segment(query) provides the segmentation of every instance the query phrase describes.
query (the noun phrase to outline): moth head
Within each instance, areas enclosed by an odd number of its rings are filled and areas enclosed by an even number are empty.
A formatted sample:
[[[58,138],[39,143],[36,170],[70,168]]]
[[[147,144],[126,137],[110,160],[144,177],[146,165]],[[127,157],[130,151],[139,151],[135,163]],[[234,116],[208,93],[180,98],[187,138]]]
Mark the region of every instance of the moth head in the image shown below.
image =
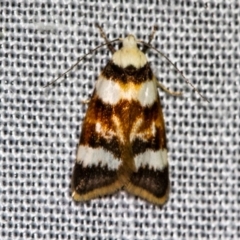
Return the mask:
[[[120,41],[121,39],[124,48],[133,48],[137,47],[137,42],[138,42],[134,35],[130,35],[132,34],[129,35],[125,38],[121,38]]]

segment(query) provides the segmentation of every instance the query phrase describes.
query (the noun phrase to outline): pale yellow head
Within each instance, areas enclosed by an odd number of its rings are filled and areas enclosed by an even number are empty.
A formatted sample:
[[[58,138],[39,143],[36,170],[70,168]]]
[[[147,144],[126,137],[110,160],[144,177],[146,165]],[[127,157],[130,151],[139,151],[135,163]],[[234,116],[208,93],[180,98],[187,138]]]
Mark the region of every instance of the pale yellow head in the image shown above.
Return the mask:
[[[121,39],[122,43],[123,43],[123,47],[114,53],[112,59],[114,63],[120,67],[124,68],[131,65],[137,68],[141,68],[142,67],[147,63],[147,59],[144,53],[142,51],[141,52],[137,46],[137,40],[134,35],[129,35],[125,38]]]

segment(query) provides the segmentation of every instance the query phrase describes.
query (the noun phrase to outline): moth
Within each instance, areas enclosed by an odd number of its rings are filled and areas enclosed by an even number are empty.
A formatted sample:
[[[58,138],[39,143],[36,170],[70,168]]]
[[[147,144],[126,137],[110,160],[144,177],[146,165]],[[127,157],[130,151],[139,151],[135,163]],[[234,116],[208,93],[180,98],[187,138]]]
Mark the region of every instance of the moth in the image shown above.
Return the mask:
[[[133,35],[129,35],[122,40],[122,46],[119,50],[115,51],[110,42],[106,40],[109,47],[113,54],[112,58],[107,64],[102,71],[96,82],[95,88],[89,103],[85,118],[82,126],[82,130],[74,169],[72,179],[72,196],[75,201],[86,201],[104,195],[113,193],[122,188],[131,193],[155,204],[163,205],[167,201],[169,193],[169,168],[168,164],[165,128],[162,110],[158,93],[158,84],[145,54],[138,47],[138,41]]]
[[[167,145],[164,121],[158,90],[159,85],[165,91],[173,95],[178,96],[182,94],[171,92],[159,83],[155,77],[145,54],[145,50],[153,46],[150,45],[155,31],[150,35],[148,44],[138,40],[133,35],[129,35],[125,38],[121,39],[116,39],[122,42],[122,46],[119,50],[115,50],[111,43],[117,40],[110,41],[109,41],[100,26],[98,26],[107,46],[112,53],[112,58],[103,69],[96,82],[95,88],[91,97],[83,124],[77,152],[77,155],[72,177],[72,196],[75,201],[85,201],[116,192],[117,190],[124,189],[128,192],[157,205],[162,205],[167,201],[170,189],[169,174],[169,167],[167,153]],[[166,58],[178,71],[188,84],[191,84],[166,56],[154,48],[156,51]],[[146,45],[144,50],[139,50],[138,43]],[[81,58],[76,64],[72,66],[69,70],[58,78],[54,82],[64,75],[80,62]]]

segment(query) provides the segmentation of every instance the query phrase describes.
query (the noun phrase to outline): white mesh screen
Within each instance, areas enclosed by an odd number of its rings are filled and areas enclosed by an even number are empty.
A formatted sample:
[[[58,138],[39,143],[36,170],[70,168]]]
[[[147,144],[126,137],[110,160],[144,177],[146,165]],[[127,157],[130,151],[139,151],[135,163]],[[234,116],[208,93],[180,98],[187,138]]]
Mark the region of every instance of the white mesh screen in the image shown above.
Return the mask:
[[[0,1],[0,140],[0,197],[0,239],[152,239],[240,239],[240,180],[240,108],[240,45],[239,41],[240,7],[238,1],[160,1],[133,1],[129,4],[122,1],[28,1]],[[80,102],[90,97],[97,77],[111,55],[107,49],[103,48],[80,63],[61,84],[53,87],[42,88],[49,82],[68,69],[81,56],[100,44],[104,42],[95,26],[95,21],[102,25],[109,39],[124,36],[128,33],[133,33],[140,39],[147,41],[155,23],[159,28],[152,43],[158,49],[165,53],[210,102],[206,102],[195,93],[166,61],[152,49],[147,53],[155,74],[164,85],[175,91],[183,91],[185,97],[179,98],[160,92],[166,124],[169,154],[171,189],[170,199],[162,209],[126,193],[124,191],[85,203],[74,203],[71,197],[70,184],[81,125],[87,106]]]

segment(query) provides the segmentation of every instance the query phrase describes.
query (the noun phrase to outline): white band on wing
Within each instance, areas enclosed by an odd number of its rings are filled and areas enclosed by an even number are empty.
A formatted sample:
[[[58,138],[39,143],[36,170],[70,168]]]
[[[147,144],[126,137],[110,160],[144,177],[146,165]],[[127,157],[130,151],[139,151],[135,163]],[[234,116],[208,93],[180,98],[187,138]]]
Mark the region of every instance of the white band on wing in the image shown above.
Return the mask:
[[[167,151],[166,149],[162,149],[155,151],[151,150],[147,150],[144,152],[135,156],[134,159],[135,164],[137,171],[141,166],[143,167],[147,166],[147,164],[150,169],[152,168],[155,170],[162,170],[168,166]]]
[[[94,148],[87,146],[80,145],[78,148],[77,155],[77,163],[81,163],[83,166],[84,167],[90,167],[94,165],[97,166],[100,162],[100,166],[107,166],[109,170],[116,170],[118,169],[120,164],[121,164],[121,160],[114,157],[114,155],[110,152],[103,148],[102,147]]]
[[[157,92],[156,81],[152,80],[147,81],[137,85],[138,84],[130,83],[124,84],[123,87],[116,81],[114,81],[106,79],[102,76],[100,76],[96,83],[96,92],[99,98],[105,103],[107,103],[113,105],[117,104],[120,100],[127,100],[131,101],[132,100],[139,101],[140,103],[143,107],[148,106],[150,106],[156,101],[157,97]]]

